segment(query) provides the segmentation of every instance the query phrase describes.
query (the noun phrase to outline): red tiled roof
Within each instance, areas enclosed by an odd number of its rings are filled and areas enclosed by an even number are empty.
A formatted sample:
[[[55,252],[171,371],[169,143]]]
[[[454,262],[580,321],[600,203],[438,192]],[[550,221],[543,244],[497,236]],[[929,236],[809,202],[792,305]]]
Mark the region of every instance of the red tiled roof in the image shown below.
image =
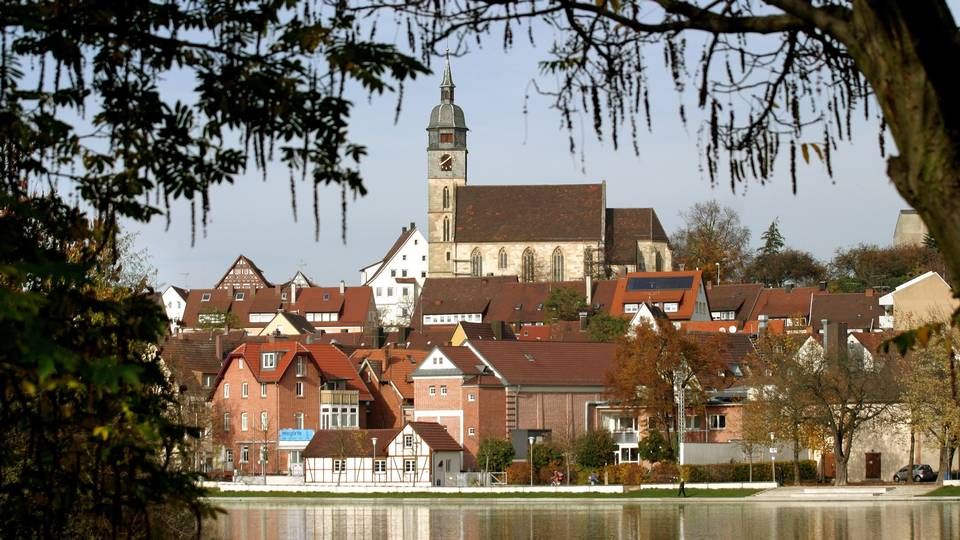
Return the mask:
[[[315,358],[325,378],[346,381],[347,389],[352,390],[358,390],[360,401],[370,401],[372,397],[354,365],[341,350],[331,345],[313,343],[303,345]]]
[[[810,313],[811,298],[816,294],[828,294],[815,287],[795,287],[791,288],[777,288],[763,289],[760,293],[756,303],[749,316],[749,320],[757,320],[760,315],[766,315],[770,318],[790,318],[799,315],[807,319]]]
[[[606,213],[606,220],[605,255],[608,263],[614,264],[637,265],[637,240],[661,242],[668,242],[668,238],[653,208],[607,208]]]
[[[545,325],[524,325],[516,335],[518,340],[525,341],[550,341],[573,342],[592,342],[589,333],[580,329],[580,321],[559,321],[554,323]]]
[[[476,366],[482,365],[482,361],[477,357],[469,347],[463,346],[458,347],[450,346],[439,347],[441,353],[457,366],[465,375],[476,375],[482,373]],[[494,342],[477,342],[480,343],[507,343],[505,342]]]
[[[604,386],[607,372],[614,365],[616,345],[606,343],[599,343],[508,341],[487,341],[469,344],[511,385]]]
[[[481,313],[485,313],[490,300],[505,283],[517,283],[517,276],[499,276],[495,277],[461,278],[429,278],[425,280],[421,296],[414,313],[414,327],[419,327],[422,322],[422,315]]]
[[[499,242],[601,240],[603,236],[604,201],[602,184],[570,184],[566,185],[522,185],[466,186],[456,188],[456,223],[455,237],[458,242]]]
[[[879,297],[873,294],[869,295],[858,293],[838,294],[819,294],[812,297],[810,316],[810,324],[815,332],[820,332],[822,319],[846,323],[849,330],[862,329],[872,330],[879,329],[879,316],[884,313],[879,304]]]
[[[543,322],[547,315],[544,305],[554,290],[559,289],[571,289],[581,296],[585,296],[585,285],[583,281],[571,281],[567,282],[547,282],[525,283],[514,282],[502,284],[490,301],[484,320],[489,321],[530,322]]]
[[[859,341],[864,348],[870,352],[875,354],[881,352],[881,348],[884,342],[896,336],[898,332],[889,330],[882,332],[853,332],[849,334]]]
[[[434,422],[410,422],[409,424],[432,451],[462,451],[461,447],[450,435],[444,426]]]
[[[379,378],[382,383],[391,382],[405,399],[414,399],[414,390],[410,375],[423,361],[430,352],[426,350],[405,349],[389,348],[389,357],[386,349],[361,349],[354,352],[350,358],[358,368],[364,359],[373,362],[379,362],[380,368]]]
[[[762,289],[762,284],[719,284],[707,289],[706,293],[711,311],[735,311],[737,319],[742,321],[748,317],[753,308]]]
[[[688,320],[693,316],[699,291],[702,286],[702,271],[669,272],[632,272],[617,281],[617,288],[613,298],[610,313],[617,316],[624,315],[624,303],[645,303],[652,304],[668,302],[673,303],[678,303],[678,311],[666,313],[671,320]],[[687,277],[692,278],[689,289],[665,288],[638,289],[632,290],[627,288],[632,278],[648,278],[652,279],[661,278],[682,278]]]
[[[376,456],[388,456],[390,444],[400,432],[399,428],[391,429],[327,430],[317,430],[303,452],[303,458],[315,458],[330,457],[334,458],[347,457],[365,457],[373,455],[373,438],[377,439]]]
[[[292,287],[288,284],[284,287],[274,287],[263,289],[238,289],[233,292],[228,289],[196,289],[191,291],[187,299],[184,315],[184,326],[188,328],[197,328],[200,313],[213,310],[220,311],[228,311],[236,316],[238,325],[245,328],[261,328],[267,326],[267,322],[249,322],[249,313],[264,313],[273,314],[281,310],[302,315],[309,313],[338,313],[338,321],[310,322],[314,328],[349,326],[363,326],[368,323],[367,316],[373,296],[372,288],[366,286],[346,287],[343,295],[338,287],[297,287],[295,302],[289,302],[293,297]],[[208,302],[201,302],[203,293],[208,293],[212,296]],[[243,300],[235,300],[234,292],[245,294]],[[286,301],[281,295],[286,293]]]
[[[740,321],[732,320],[716,320],[714,321],[684,321],[680,322],[681,328],[694,332],[739,333]],[[729,330],[733,328],[733,332]]]

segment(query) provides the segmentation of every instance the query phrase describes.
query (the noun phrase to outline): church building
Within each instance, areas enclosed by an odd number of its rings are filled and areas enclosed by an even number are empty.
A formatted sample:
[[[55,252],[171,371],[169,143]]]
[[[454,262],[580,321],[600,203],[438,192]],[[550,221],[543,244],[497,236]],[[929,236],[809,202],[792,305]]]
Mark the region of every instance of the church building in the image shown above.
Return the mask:
[[[467,185],[467,129],[464,112],[454,101],[454,85],[448,59],[443,73],[440,104],[433,108],[428,127],[428,277],[449,277],[517,275],[524,282],[581,280],[586,275],[596,278],[605,278],[633,271],[668,271],[672,269],[672,258],[667,236],[653,208],[607,208],[605,183],[541,185]]]

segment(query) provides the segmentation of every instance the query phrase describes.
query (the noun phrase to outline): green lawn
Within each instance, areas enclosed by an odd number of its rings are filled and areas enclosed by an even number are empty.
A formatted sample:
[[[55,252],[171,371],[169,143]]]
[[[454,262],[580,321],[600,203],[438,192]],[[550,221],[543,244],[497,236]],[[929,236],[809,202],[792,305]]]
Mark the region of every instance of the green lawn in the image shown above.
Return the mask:
[[[599,499],[676,498],[677,492],[673,489],[644,489],[621,494],[601,493],[551,493],[547,492],[533,493],[449,493],[423,492],[397,493],[347,493],[325,492],[243,492],[211,490],[210,497],[233,498],[383,498],[394,499],[417,498],[442,499],[484,499],[523,498],[536,499],[540,498]],[[686,490],[689,498],[747,497],[761,491],[752,489],[701,489],[691,488]]]
[[[928,493],[922,496],[929,497],[960,497],[960,486],[943,486]]]

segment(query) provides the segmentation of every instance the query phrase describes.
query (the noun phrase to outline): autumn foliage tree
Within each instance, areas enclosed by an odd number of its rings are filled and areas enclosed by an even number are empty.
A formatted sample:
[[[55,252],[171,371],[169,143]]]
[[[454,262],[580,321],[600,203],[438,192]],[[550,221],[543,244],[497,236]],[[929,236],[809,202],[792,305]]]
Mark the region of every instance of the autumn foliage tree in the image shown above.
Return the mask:
[[[614,366],[607,376],[607,390],[612,404],[649,417],[651,429],[677,432],[678,423],[685,415],[677,409],[677,391],[685,392],[687,407],[695,407],[706,402],[706,392],[697,382],[698,375],[716,372],[724,367],[710,347],[688,337],[685,331],[677,329],[671,324],[663,324],[657,327],[644,323],[635,328],[634,332],[619,342]],[[674,441],[670,438],[669,443],[672,454],[677,455]]]

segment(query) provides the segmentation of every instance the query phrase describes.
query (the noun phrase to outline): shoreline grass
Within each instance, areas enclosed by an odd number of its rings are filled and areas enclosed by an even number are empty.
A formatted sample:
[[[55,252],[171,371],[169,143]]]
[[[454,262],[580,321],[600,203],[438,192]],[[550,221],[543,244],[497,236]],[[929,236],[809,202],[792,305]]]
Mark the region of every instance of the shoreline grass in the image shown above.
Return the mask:
[[[214,498],[281,498],[336,499],[515,499],[600,499],[623,500],[654,498],[670,498],[679,500],[676,489],[645,489],[621,493],[557,493],[545,492],[527,493],[523,492],[509,493],[441,493],[425,491],[421,492],[393,493],[354,493],[332,492],[302,492],[280,491],[267,492],[251,491],[212,491],[207,497]],[[702,489],[690,488],[686,490],[689,499],[704,498],[745,498],[764,490],[755,489]]]
[[[919,497],[960,497],[960,486],[943,486],[934,490],[922,495],[919,495]]]

